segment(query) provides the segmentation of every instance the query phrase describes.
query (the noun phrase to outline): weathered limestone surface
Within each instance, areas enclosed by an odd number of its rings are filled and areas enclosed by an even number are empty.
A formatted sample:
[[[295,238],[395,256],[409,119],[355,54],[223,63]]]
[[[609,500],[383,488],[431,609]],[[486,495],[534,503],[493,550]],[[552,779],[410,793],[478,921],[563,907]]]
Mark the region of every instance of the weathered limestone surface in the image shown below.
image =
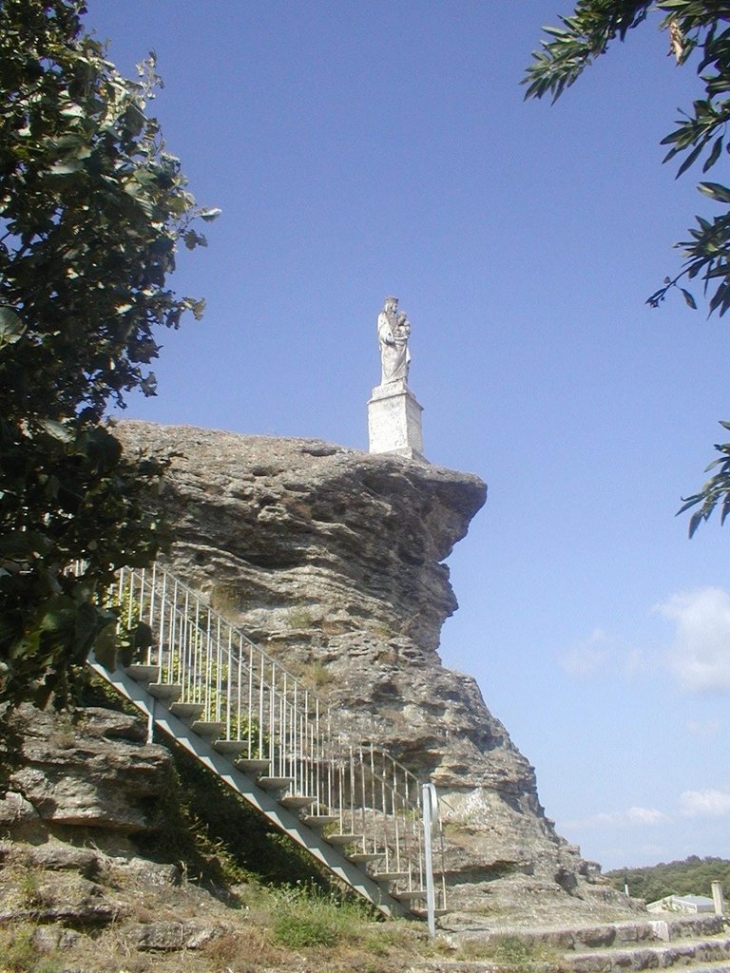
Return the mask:
[[[0,829],[17,837],[46,836],[49,828],[68,827],[94,829],[104,833],[129,834],[155,830],[154,800],[161,796],[169,786],[172,770],[171,754],[161,746],[146,744],[146,727],[140,719],[104,709],[89,707],[71,714],[59,714],[51,710],[41,711],[27,704],[5,714],[2,740],[3,760],[12,766],[0,804]],[[50,852],[59,852],[50,846]]]
[[[534,770],[512,743],[503,725],[489,712],[473,679],[442,667],[437,651],[442,623],[457,607],[444,561],[486,499],[486,487],[478,477],[390,456],[367,454],[318,441],[237,435],[189,427],[165,427],[139,422],[121,422],[116,431],[128,448],[172,456],[172,464],[161,493],[161,504],[173,522],[175,542],[169,559],[175,572],[211,600],[213,605],[337,707],[353,736],[383,744],[413,770],[432,777],[448,800],[451,879],[463,907],[485,909],[492,902],[556,897],[576,901],[589,898],[599,873],[557,834],[539,803]],[[594,891],[611,898],[600,884]]]

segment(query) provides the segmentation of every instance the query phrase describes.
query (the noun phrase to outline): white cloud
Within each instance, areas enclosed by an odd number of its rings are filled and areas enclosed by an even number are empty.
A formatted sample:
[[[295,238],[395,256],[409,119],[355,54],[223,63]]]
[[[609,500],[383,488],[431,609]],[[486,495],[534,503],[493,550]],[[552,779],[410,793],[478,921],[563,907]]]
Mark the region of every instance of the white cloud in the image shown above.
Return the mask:
[[[680,806],[682,815],[686,817],[720,817],[730,813],[730,793],[712,789],[707,789],[698,791],[684,791],[680,797]]]
[[[730,691],[730,595],[722,589],[714,587],[696,591],[677,594],[662,604],[656,606],[656,610],[676,625],[674,645],[670,654],[669,664],[683,689],[689,692],[716,691]]]
[[[666,822],[670,819],[662,812],[654,808],[632,807],[625,813],[630,823],[643,824],[653,826]]]
[[[570,676],[577,679],[587,679],[598,676],[620,676],[631,679],[656,667],[642,649],[627,647],[601,629],[597,627],[588,638],[575,644],[558,659],[558,664]]]
[[[713,719],[699,720],[689,719],[686,724],[689,732],[694,736],[705,739],[710,739],[718,736],[723,727],[723,722],[719,719]]]
[[[576,678],[586,678],[596,674],[606,665],[609,657],[607,636],[602,630],[596,629],[588,639],[576,645],[568,652],[559,659],[559,663],[566,673]]]
[[[600,812],[582,821],[568,822],[566,826],[594,828],[626,828],[636,826],[644,826],[653,827],[667,823],[671,820],[665,813],[655,808],[647,808],[634,806],[624,811],[608,812]]]

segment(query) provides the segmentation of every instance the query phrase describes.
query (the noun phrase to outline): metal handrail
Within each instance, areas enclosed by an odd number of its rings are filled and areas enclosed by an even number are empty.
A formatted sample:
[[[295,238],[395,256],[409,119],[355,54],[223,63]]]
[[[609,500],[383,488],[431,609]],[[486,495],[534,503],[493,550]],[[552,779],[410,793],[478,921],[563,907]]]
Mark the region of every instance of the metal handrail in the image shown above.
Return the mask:
[[[134,633],[142,622],[151,636],[133,662],[150,667],[155,691],[173,709],[186,707],[194,729],[217,736],[216,746],[249,772],[259,772],[282,783],[283,799],[302,800],[304,818],[331,829],[331,841],[347,845],[350,857],[366,863],[376,879],[394,882],[395,894],[427,889],[423,818],[422,784],[409,770],[381,748],[349,738],[328,706],[294,675],[232,625],[197,594],[164,567],[156,564],[149,570],[122,569],[110,596],[120,615],[120,627]],[[437,908],[445,908],[445,879],[441,855],[439,889]]]

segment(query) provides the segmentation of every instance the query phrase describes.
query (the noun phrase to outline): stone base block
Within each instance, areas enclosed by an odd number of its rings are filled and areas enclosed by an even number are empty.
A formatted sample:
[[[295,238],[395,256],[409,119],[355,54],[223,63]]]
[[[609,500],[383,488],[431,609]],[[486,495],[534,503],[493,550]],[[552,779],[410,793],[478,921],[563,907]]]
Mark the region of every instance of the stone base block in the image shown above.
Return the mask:
[[[369,453],[391,453],[423,461],[422,408],[403,379],[374,387],[368,406]]]

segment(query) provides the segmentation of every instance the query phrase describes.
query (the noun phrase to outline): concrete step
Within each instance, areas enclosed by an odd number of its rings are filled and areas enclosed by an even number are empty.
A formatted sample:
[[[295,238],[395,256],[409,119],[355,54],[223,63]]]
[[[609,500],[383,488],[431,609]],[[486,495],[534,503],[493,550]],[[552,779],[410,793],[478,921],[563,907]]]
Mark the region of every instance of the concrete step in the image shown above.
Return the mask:
[[[716,963],[711,965],[703,965],[699,966],[683,967],[684,973],[730,973],[730,963]]]
[[[730,934],[721,915],[679,916],[665,913],[658,915],[650,914],[628,921],[554,927],[469,927],[467,915],[447,914],[441,927],[453,947],[482,944],[487,948],[508,936],[524,942],[536,958],[530,963],[533,973],[554,973],[555,961],[540,960],[540,953],[555,954],[560,969],[568,973],[622,973],[652,969],[682,969],[682,973],[730,973]]]
[[[235,766],[242,771],[250,776],[255,776],[259,774],[263,774],[270,770],[270,760],[259,758],[241,758],[235,761]]]
[[[323,828],[328,825],[333,824],[337,824],[341,821],[339,815],[319,814],[321,815],[305,815],[303,819],[306,825],[312,828]]]
[[[702,938],[722,934],[725,929],[725,922],[723,916],[712,914],[678,917],[672,917],[665,914],[658,914],[649,920],[649,924],[654,928],[659,938],[665,938],[662,932],[662,926],[657,924],[665,923],[667,932],[668,940],[674,941],[679,938],[688,937]]]
[[[386,883],[404,881],[408,879],[408,872],[389,871],[387,872],[374,872],[370,874],[373,880],[380,883]]]
[[[133,664],[126,667],[126,671],[131,678],[142,684],[146,684],[158,681],[160,676],[160,665],[155,665]]]
[[[357,852],[347,855],[347,858],[352,862],[358,865],[366,864],[383,858],[383,853],[371,853]]]
[[[271,791],[283,790],[293,782],[293,778],[289,777],[263,776],[257,779],[256,783],[264,790]]]
[[[301,794],[289,794],[279,799],[278,803],[290,810],[300,810],[310,806],[315,803],[317,797]]]
[[[203,704],[190,702],[181,702],[177,701],[170,704],[169,708],[171,713],[184,721],[198,720],[203,713],[205,708]]]
[[[562,960],[573,973],[609,973],[620,970],[631,970],[638,971],[660,967],[665,968],[677,966],[687,967],[693,965],[709,965],[717,962],[730,965],[730,938],[721,938],[709,940],[687,940],[665,945],[655,946],[645,945],[631,949],[623,948],[608,948],[589,952],[565,953]]]
[[[401,890],[403,891],[396,890],[391,893],[394,898],[400,901],[414,901],[420,899],[426,900],[427,896],[427,889],[412,889],[410,890]]]
[[[471,934],[465,929],[460,938],[489,938],[506,934],[515,935],[531,943],[547,945],[563,951],[587,951],[608,947],[630,948],[634,945],[655,944],[691,938],[702,939],[722,935],[724,930],[723,917],[710,914],[698,916],[674,916],[666,914],[652,915],[627,921],[555,927],[518,928]]]
[[[215,740],[214,747],[217,751],[228,757],[234,757],[246,749],[248,745],[246,741],[223,739]]]
[[[195,720],[190,724],[191,730],[201,736],[212,740],[222,735],[226,728],[226,724],[219,721]]]
[[[349,833],[336,833],[325,836],[328,843],[337,846],[344,846],[352,844],[358,844],[362,842],[364,837],[363,834]]]
[[[478,965],[471,961],[463,964],[468,970],[468,973],[474,973],[476,967],[477,970],[491,971],[495,968],[491,965],[484,967],[480,964]],[[411,907],[410,911],[412,915],[420,919],[425,920],[429,917],[426,909],[419,907]],[[448,910],[436,908],[434,911],[435,918],[440,918],[448,914]],[[448,967],[444,966],[444,969],[456,969],[459,964],[456,962],[450,962]],[[555,965],[552,963],[546,973],[555,973]],[[536,965],[534,964],[529,967],[537,973]]]
[[[147,691],[157,699],[172,702],[178,700],[182,693],[182,686],[178,684],[151,682],[147,687]]]

